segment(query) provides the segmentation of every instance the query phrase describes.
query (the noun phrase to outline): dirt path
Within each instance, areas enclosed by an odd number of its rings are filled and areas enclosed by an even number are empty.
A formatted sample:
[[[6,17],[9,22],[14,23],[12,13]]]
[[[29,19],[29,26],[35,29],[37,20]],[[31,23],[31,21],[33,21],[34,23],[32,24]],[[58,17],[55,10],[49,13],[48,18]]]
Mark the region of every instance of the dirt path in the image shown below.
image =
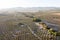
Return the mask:
[[[28,26],[27,26],[31,33],[40,40],[42,39],[38,36],[38,35],[33,32],[35,31],[31,31],[33,30]]]

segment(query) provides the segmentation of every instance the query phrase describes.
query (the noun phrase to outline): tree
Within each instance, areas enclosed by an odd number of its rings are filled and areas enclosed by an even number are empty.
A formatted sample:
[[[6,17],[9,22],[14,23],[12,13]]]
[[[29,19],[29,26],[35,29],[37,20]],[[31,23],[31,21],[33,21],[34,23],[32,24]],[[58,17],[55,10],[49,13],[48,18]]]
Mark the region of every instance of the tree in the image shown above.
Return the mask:
[[[50,34],[56,36],[57,32],[51,28],[47,31],[50,33]]]
[[[37,18],[33,18],[33,21],[36,22],[41,22],[41,19]]]

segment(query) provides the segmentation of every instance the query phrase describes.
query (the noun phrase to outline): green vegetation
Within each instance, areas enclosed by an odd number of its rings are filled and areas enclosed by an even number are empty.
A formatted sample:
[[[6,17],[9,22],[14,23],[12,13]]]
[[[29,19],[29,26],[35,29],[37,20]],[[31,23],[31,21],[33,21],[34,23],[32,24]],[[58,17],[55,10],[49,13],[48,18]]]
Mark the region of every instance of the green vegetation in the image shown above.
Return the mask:
[[[50,34],[56,36],[57,31],[56,33],[55,30],[54,31],[51,27],[48,31]]]
[[[39,18],[35,18],[34,16],[33,21],[36,22],[41,22],[41,19]]]

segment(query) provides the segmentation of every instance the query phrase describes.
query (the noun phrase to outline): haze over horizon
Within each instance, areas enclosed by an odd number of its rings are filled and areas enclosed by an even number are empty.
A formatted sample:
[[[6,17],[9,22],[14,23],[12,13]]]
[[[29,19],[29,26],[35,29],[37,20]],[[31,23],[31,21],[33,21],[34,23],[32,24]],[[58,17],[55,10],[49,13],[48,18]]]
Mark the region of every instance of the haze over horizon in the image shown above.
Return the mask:
[[[0,0],[0,9],[11,8],[18,7],[22,7],[26,8],[27,7],[60,7],[60,1],[58,0]]]

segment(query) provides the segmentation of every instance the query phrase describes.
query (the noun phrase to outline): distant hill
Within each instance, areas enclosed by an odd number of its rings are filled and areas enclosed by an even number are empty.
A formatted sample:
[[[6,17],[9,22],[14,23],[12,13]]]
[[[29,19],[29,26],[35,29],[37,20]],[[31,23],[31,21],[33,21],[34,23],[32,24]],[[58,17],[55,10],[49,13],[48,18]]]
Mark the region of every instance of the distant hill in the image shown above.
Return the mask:
[[[60,7],[29,7],[27,8],[18,7],[14,8],[4,9],[0,10],[0,14],[3,13],[3,14],[6,13],[4,14],[9,13],[21,12],[33,12],[44,11],[60,11]]]

